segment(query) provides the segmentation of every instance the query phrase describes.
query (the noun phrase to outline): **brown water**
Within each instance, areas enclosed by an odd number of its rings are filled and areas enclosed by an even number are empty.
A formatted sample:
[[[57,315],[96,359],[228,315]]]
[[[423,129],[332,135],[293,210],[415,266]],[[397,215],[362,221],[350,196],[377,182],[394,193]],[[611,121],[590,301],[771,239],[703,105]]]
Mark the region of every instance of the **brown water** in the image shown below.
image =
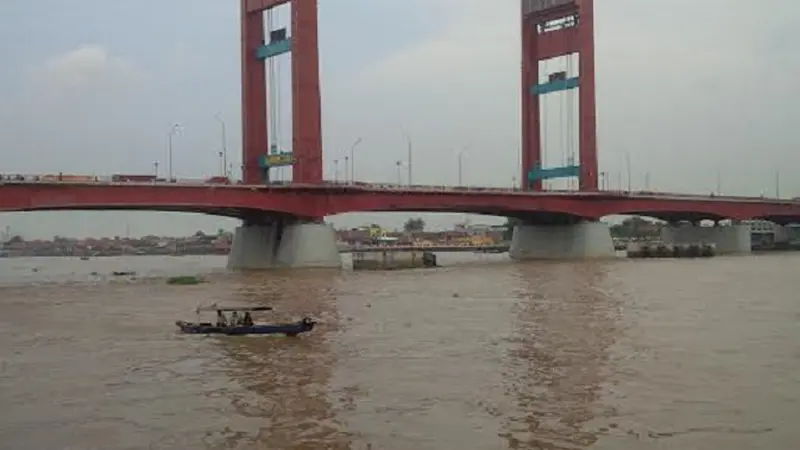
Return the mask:
[[[797,418],[800,413],[800,255],[788,254],[704,260],[619,261],[604,263],[509,263],[502,255],[441,257],[449,266],[433,270],[383,273],[308,271],[240,275],[221,272],[222,258],[46,259],[0,259],[0,449],[482,449],[790,449],[800,440]],[[325,323],[303,338],[209,337],[177,335],[172,321],[192,317],[195,306],[209,302],[274,304],[282,320],[313,314]],[[162,278],[130,280],[107,277],[110,271],[131,268],[145,276],[209,272],[210,283],[199,286],[167,286]]]

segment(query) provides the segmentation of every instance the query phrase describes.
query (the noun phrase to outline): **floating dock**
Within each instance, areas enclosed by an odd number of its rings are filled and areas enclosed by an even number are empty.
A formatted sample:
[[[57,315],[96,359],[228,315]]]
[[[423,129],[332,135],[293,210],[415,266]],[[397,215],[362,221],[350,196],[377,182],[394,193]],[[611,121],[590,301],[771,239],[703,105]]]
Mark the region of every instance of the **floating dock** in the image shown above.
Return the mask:
[[[716,256],[716,248],[714,244],[703,243],[683,244],[647,243],[630,243],[627,249],[627,256],[630,258],[688,258],[711,257]]]
[[[436,255],[430,251],[411,250],[407,251],[399,250],[387,250],[381,252],[375,251],[367,251],[363,252],[357,251],[352,251],[353,265],[353,270],[371,270],[375,271],[386,270],[395,270],[436,267]]]

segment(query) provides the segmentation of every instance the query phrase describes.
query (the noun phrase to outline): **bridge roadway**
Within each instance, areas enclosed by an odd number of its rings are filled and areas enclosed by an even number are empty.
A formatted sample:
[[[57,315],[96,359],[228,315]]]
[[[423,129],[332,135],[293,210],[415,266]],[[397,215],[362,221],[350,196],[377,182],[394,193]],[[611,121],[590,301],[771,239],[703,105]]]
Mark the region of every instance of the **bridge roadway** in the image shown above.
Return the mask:
[[[195,212],[240,218],[252,217],[254,213],[279,213],[299,217],[320,217],[350,212],[368,211],[449,212],[482,214],[522,218],[534,222],[563,221],[571,218],[596,220],[609,215],[638,214],[672,222],[727,219],[740,220],[762,218],[782,224],[800,221],[800,200],[757,197],[699,195],[674,193],[609,191],[588,192],[566,191],[527,191],[511,188],[487,187],[417,186],[382,183],[354,183],[328,182],[313,185],[273,183],[269,185],[211,184],[198,180],[179,180],[175,182],[113,182],[100,178],[94,182],[36,181],[30,175],[20,179],[3,178],[0,182],[0,211],[71,210],[147,210]]]
[[[672,244],[704,242],[714,244],[719,254],[746,253],[751,250],[749,226],[736,222],[748,219],[765,219],[779,224],[800,223],[800,200],[646,192],[592,192],[554,191],[532,192],[509,188],[494,188],[351,183],[243,185],[196,182],[114,182],[98,180],[78,182],[5,179],[0,182],[0,211],[91,210],[141,210],[203,213],[244,219],[244,224],[237,229],[229,259],[229,268],[306,267],[337,267],[341,265],[334,229],[320,220],[327,216],[356,212],[422,212],[469,213],[519,218],[508,254],[515,259],[576,259],[613,257],[615,253],[608,226],[599,220],[610,215],[642,215],[664,220],[671,224],[662,230],[662,241]],[[717,221],[729,219],[734,222],[729,226],[702,227],[698,222],[705,219]]]
[[[376,192],[394,191],[420,193],[462,192],[467,194],[486,193],[500,193],[516,195],[568,195],[595,196],[622,195],[632,198],[656,198],[678,200],[704,200],[744,202],[759,202],[800,203],[800,198],[786,199],[781,198],[738,196],[726,196],[710,194],[693,194],[647,191],[605,190],[594,192],[581,192],[573,190],[560,190],[532,191],[509,187],[457,186],[445,185],[414,185],[391,183],[346,182],[326,180],[321,184],[305,184],[286,182],[273,182],[267,185],[245,185],[240,182],[230,183],[209,182],[202,179],[176,179],[172,182],[167,181],[143,182],[115,182],[109,177],[91,177],[95,180],[67,181],[41,180],[38,175],[0,175],[0,184],[29,185],[55,185],[76,186],[80,185],[101,186],[169,186],[179,188],[196,188],[200,186],[230,189],[265,190],[321,190],[330,191],[333,187],[351,191]],[[18,180],[12,177],[23,177]]]

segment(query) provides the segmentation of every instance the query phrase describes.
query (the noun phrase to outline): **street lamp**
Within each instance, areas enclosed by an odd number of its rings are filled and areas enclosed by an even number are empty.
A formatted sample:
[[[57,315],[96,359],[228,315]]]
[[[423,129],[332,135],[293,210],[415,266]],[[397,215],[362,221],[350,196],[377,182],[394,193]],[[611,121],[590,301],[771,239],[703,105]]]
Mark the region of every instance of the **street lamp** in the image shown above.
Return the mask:
[[[397,183],[398,185],[402,184],[402,180],[401,178],[402,176],[401,171],[402,165],[402,161],[398,160],[397,162],[396,160],[397,176]]]
[[[221,151],[217,153],[220,159],[221,169],[221,175],[226,178],[227,178],[227,166],[226,162],[227,162],[224,156],[224,152]]]
[[[338,165],[339,161],[340,160],[337,159],[333,160],[334,170],[334,182],[338,183],[338,178],[339,170]]]
[[[462,186],[463,176],[463,157],[465,150],[466,152],[467,147],[465,147],[458,153],[457,157],[458,179],[458,186]]]
[[[628,150],[625,150],[626,165],[627,171],[627,192],[631,192],[632,188],[631,179],[631,167],[630,154]]]
[[[408,174],[408,185],[411,186],[412,184],[412,163],[413,143],[410,134],[404,131],[403,133],[406,138],[407,142],[407,152],[408,168],[407,166]]]
[[[351,179],[354,183],[355,180],[354,173],[354,151],[357,146],[361,143],[362,139],[361,137],[358,137],[353,143],[350,148],[350,165],[351,163],[350,174]]]
[[[222,117],[221,113],[216,113],[215,118],[221,123],[221,129],[222,149],[220,155],[223,160],[223,176],[227,178],[228,174],[227,167],[228,167],[227,160],[226,131],[226,126],[225,122]]]
[[[349,160],[350,160],[349,156],[345,156],[345,174],[344,172],[345,183],[349,182],[350,177],[349,173],[350,171],[350,167]]]
[[[181,129],[181,125],[175,122],[170,128],[167,134],[168,142],[168,177],[170,182],[174,181],[173,180],[173,136],[179,133]]]
[[[154,174],[157,179],[158,177],[158,169],[159,163],[158,161],[154,161],[153,163],[154,169]]]

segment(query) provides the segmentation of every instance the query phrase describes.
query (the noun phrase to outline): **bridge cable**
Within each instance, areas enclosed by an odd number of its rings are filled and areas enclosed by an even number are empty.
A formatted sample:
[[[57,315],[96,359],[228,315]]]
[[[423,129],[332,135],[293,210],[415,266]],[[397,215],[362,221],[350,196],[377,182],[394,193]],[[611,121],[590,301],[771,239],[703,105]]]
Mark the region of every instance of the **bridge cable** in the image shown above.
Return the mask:
[[[283,103],[281,97],[283,83],[281,75],[282,67],[280,56],[275,58],[275,73],[273,74],[273,78],[275,85],[275,96],[276,112],[275,116],[276,130],[276,145],[279,150],[284,151],[282,146],[283,140],[283,119],[282,109]],[[284,167],[278,167],[279,179],[284,180]]]
[[[268,86],[269,126],[269,133],[268,152],[272,153],[273,149],[280,151],[280,105],[278,93],[280,92],[279,80],[277,76],[276,59],[274,56],[267,60]],[[276,28],[276,18],[273,9],[267,10],[267,33],[271,39],[271,34]],[[282,174],[278,171],[278,177],[280,180]]]
[[[559,152],[561,157],[561,166],[566,168],[567,162],[566,135],[566,131],[565,127],[566,123],[566,92],[561,91],[557,93],[559,98],[558,105],[559,122],[558,129]],[[560,64],[559,69],[564,70],[564,66]],[[568,187],[568,178],[565,183]]]
[[[576,156],[576,116],[577,114],[575,106],[575,89],[568,89],[566,93],[566,103],[567,107],[566,118],[567,142],[566,154],[567,156],[567,165],[581,165]],[[575,69],[574,65],[575,59],[575,53],[567,55],[566,67],[567,78],[575,77],[580,75],[575,73]],[[579,183],[572,177],[568,178],[569,189],[577,189]],[[573,48],[574,39],[572,39],[572,35],[568,34],[570,40],[569,44],[569,48]],[[577,26],[577,22],[573,22],[567,26]]]
[[[534,163],[538,163],[540,168],[542,169],[546,167],[548,135],[547,131],[548,127],[548,123],[547,118],[548,114],[547,103],[547,95],[537,95],[539,103],[539,117],[536,118],[537,126],[540,126],[541,133],[540,140],[540,148],[539,161],[534,161]],[[542,62],[542,71],[549,78],[548,61],[546,60]],[[542,180],[542,189],[547,191],[549,183],[548,180]],[[540,79],[536,79],[537,84],[541,82]],[[539,65],[539,60],[534,63]],[[530,170],[530,168],[526,168],[526,170]]]
[[[576,157],[576,145],[575,140],[576,134],[575,125],[576,121],[575,100],[575,89],[570,89],[566,91],[567,113],[566,125],[567,133],[567,165],[571,166],[579,163]],[[567,78],[575,77],[574,64],[574,54],[567,55]],[[569,177],[569,189],[575,189],[577,183],[574,177]]]

